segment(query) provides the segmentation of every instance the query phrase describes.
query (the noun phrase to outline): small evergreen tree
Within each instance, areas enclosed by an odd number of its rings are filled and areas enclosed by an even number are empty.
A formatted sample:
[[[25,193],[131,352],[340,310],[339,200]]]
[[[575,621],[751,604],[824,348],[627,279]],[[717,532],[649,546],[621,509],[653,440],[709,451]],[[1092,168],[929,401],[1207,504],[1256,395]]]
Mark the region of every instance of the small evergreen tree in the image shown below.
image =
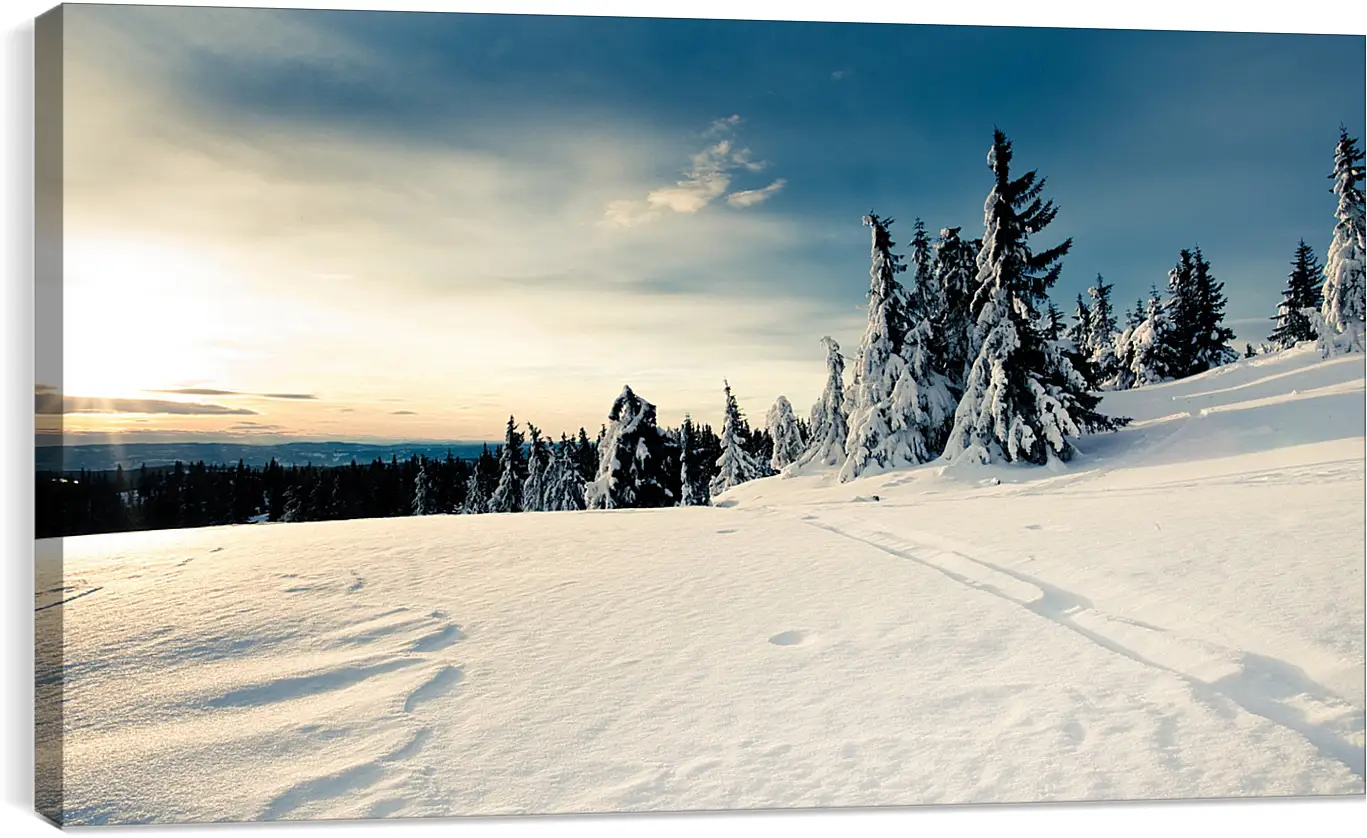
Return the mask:
[[[1172,328],[1168,320],[1169,307],[1165,305],[1155,287],[1151,292],[1145,320],[1132,330],[1128,355],[1129,362],[1127,387],[1133,388],[1157,383],[1174,377],[1177,362],[1173,350]]]
[[[1279,349],[1293,348],[1298,342],[1315,340],[1317,336],[1306,310],[1321,307],[1321,283],[1322,269],[1310,247],[1302,239],[1298,244],[1291,264],[1292,268],[1276,315],[1273,319],[1276,325],[1268,340]]]
[[[1364,241],[1364,155],[1356,139],[1349,136],[1346,128],[1341,126],[1330,178],[1335,182],[1331,190],[1339,197],[1335,215],[1337,220],[1325,264],[1321,316],[1327,327],[1343,336],[1336,339],[1337,347],[1347,351],[1364,352],[1364,322],[1367,318],[1367,281],[1364,277],[1367,245]]]
[[[1088,289],[1089,305],[1089,320],[1086,345],[1081,347],[1090,367],[1092,380],[1099,384],[1115,378],[1117,365],[1116,350],[1117,324],[1111,299],[1111,293],[1114,286],[1105,282],[1102,275],[1098,272],[1095,284]]]
[[[840,352],[840,346],[833,338],[826,336],[821,339],[827,351],[827,382],[821,397],[812,409],[810,422],[812,427],[811,441],[806,451],[796,464],[789,467],[789,473],[810,466],[841,466],[845,460],[845,442],[848,436],[847,415],[845,411],[844,359]]]
[[[574,511],[586,509],[584,482],[575,459],[575,444],[562,434],[561,440],[550,454],[544,497],[543,508],[547,511]]]
[[[712,497],[735,486],[762,476],[761,466],[744,444],[745,431],[743,417],[728,382],[723,382],[726,402],[721,443],[721,454],[717,461],[717,472],[709,488]]]
[[[780,471],[798,460],[806,449],[806,441],[802,434],[801,428],[788,399],[780,394],[766,415],[766,428],[773,441],[773,448],[770,465],[775,472]]]

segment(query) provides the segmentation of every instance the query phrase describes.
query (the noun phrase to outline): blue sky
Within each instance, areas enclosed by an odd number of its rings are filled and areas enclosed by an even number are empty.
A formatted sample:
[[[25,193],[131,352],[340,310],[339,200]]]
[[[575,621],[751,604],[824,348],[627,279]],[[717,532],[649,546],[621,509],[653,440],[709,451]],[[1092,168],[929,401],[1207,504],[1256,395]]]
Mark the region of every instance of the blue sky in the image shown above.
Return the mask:
[[[913,217],[977,235],[990,178],[984,159],[994,124],[1014,139],[1018,167],[1039,169],[1061,211],[1041,247],[1071,235],[1076,241],[1053,297],[1065,311],[1099,271],[1113,282],[1122,308],[1164,280],[1181,247],[1201,246],[1230,297],[1228,314],[1241,339],[1263,338],[1297,240],[1303,236],[1322,258],[1334,221],[1327,174],[1339,124],[1363,135],[1363,37],[600,18],[108,7],[70,7],[68,217],[77,255],[68,286],[92,301],[68,319],[68,332],[155,296],[160,314],[257,319],[259,330],[209,329],[181,354],[115,367],[93,347],[68,346],[67,393],[113,399],[173,388],[316,394],[291,405],[260,404],[239,433],[477,439],[495,434],[509,410],[554,430],[596,425],[623,382],[657,403],[664,421],[720,415],[720,379],[727,375],[756,419],[780,392],[804,409],[823,383],[821,335],[857,342],[868,270],[868,238],[858,219],[870,209],[895,217],[898,243],[910,238]],[[204,417],[91,414],[91,431],[228,433],[207,407]]]

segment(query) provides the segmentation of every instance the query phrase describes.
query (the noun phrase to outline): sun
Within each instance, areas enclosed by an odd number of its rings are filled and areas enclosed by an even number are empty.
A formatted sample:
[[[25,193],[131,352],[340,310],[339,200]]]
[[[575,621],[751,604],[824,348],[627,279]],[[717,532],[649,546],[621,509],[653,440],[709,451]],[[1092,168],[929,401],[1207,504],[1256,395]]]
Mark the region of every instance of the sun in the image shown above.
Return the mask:
[[[146,396],[146,391],[214,380],[222,373],[223,361],[213,349],[230,327],[219,305],[232,284],[223,270],[186,247],[146,238],[70,237],[64,246],[63,329],[63,390],[70,395],[127,398]]]

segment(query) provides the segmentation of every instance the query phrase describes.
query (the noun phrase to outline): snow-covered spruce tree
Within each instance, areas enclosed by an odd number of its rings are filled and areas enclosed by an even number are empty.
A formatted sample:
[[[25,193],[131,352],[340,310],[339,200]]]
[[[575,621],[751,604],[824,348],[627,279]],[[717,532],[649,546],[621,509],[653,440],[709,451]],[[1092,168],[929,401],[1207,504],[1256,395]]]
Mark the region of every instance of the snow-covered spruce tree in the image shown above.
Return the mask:
[[[786,473],[792,474],[805,467],[841,466],[845,460],[845,442],[848,436],[847,415],[845,411],[844,360],[838,343],[832,337],[824,336],[822,342],[827,351],[827,382],[822,395],[811,411],[810,423],[812,428],[811,439],[807,449],[800,459],[789,468]]]
[[[527,476],[523,482],[521,506],[523,511],[541,511],[545,509],[545,499],[549,477],[548,470],[551,463],[550,452],[541,436],[541,430],[529,422],[528,433]]]
[[[490,512],[497,513],[518,512],[522,510],[522,485],[526,478],[526,464],[522,454],[523,436],[518,430],[514,418],[510,415],[505,432],[505,440],[500,452],[499,465],[499,481],[490,498],[488,508]]]
[[[1090,320],[1088,330],[1088,340],[1084,353],[1090,365],[1093,379],[1099,386],[1115,377],[1117,364],[1116,350],[1117,326],[1111,295],[1114,286],[1105,282],[1102,275],[1098,272],[1095,285],[1088,288]]]
[[[1317,334],[1305,309],[1321,307],[1322,270],[1311,247],[1302,239],[1298,244],[1291,265],[1291,271],[1274,319],[1276,325],[1268,340],[1279,349],[1293,348],[1298,342],[1316,340]]]
[[[766,415],[766,429],[773,440],[773,451],[770,464],[775,473],[780,471],[798,460],[806,449],[806,441],[803,437],[800,425],[788,399],[780,394]]]
[[[890,221],[871,214],[863,222],[872,229],[869,317],[856,368],[857,385],[850,389],[851,404],[845,462],[839,474],[843,483],[867,473],[923,463],[937,455],[952,402],[944,376],[936,370],[931,307],[939,291],[915,287],[905,295],[895,276],[903,269],[898,256],[891,251]],[[928,270],[920,273],[927,286],[933,285],[933,275]]]
[[[935,277],[944,301],[944,306],[936,328],[939,333],[942,350],[941,370],[946,376],[954,394],[961,394],[976,353],[974,338],[975,325],[971,310],[976,288],[977,273],[974,246],[959,237],[960,228],[944,228],[940,232],[936,246]]]
[[[600,456],[596,479],[586,486],[586,504],[593,509],[650,508],[676,505],[680,495],[677,449],[666,433],[657,426],[655,406],[634,393],[629,386],[624,386],[623,391],[614,401],[597,448]]]
[[[436,464],[424,457],[421,462],[415,481],[412,509],[412,515],[431,515],[440,513],[438,497],[438,489],[435,471]]]
[[[721,442],[721,454],[717,461],[717,472],[709,488],[713,497],[737,485],[763,476],[761,465],[745,446],[746,431],[743,418],[728,381],[723,384],[726,402]]]
[[[1037,253],[1029,245],[1030,236],[1042,232],[1058,213],[1053,202],[1040,199],[1045,182],[1033,171],[1013,180],[1010,175],[1011,142],[997,129],[987,161],[996,181],[984,205],[985,233],[978,258],[981,307],[977,322],[980,349],[969,374],[966,391],[957,408],[945,452],[948,460],[984,463],[999,460],[1044,464],[1054,459],[1066,461],[1076,452],[1071,439],[1087,431],[1115,428],[1119,422],[1096,413],[1098,398],[1087,392],[1087,384],[1059,350],[1042,335],[1040,322],[1048,291],[1061,272],[1061,259],[1071,247],[1071,240]]]
[[[1363,352],[1366,339],[1364,322],[1367,318],[1367,281],[1364,277],[1367,248],[1364,238],[1364,155],[1356,139],[1349,136],[1345,127],[1341,127],[1330,178],[1335,182],[1332,191],[1339,197],[1335,215],[1337,220],[1325,263],[1321,313],[1326,325],[1343,336],[1337,340],[1339,350]]]
[[[480,514],[488,512],[488,496],[484,488],[484,481],[481,474],[482,465],[477,462],[474,470],[468,479],[466,486],[466,496],[460,510],[460,514]]]
[[[584,482],[575,459],[575,449],[572,441],[563,434],[560,442],[549,455],[543,507],[547,511],[575,511],[585,509],[585,499]]]
[[[1129,341],[1127,387],[1134,388],[1157,383],[1175,377],[1175,363],[1171,325],[1168,320],[1168,308],[1155,288],[1151,292],[1145,319],[1131,331]]]

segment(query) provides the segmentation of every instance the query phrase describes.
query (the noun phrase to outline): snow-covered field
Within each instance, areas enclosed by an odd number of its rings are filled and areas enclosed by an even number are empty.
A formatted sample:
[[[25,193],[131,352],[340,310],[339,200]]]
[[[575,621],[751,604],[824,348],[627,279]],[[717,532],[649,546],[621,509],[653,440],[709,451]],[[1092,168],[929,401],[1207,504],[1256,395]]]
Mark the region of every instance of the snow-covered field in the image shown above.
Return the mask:
[[[65,719],[39,729],[40,743],[62,736],[67,822],[186,821],[1364,793],[1364,368],[1361,356],[1324,361],[1304,349],[1237,363],[1185,381],[1108,396],[1102,408],[1136,419],[1121,433],[1082,440],[1085,456],[1064,469],[922,467],[840,485],[831,475],[757,481],[725,493],[714,508],[422,518],[253,526],[67,538],[64,577],[52,578],[58,543],[39,542],[39,625],[64,617]]]

